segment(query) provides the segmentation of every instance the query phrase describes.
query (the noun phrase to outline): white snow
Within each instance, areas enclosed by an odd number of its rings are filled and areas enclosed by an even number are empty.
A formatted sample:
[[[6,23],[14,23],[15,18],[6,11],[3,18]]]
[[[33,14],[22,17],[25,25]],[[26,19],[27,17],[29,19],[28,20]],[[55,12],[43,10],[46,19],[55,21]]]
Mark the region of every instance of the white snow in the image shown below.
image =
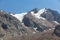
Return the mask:
[[[47,32],[45,29],[44,32]]]
[[[37,27],[33,29],[35,30],[36,32]]]
[[[47,11],[46,8],[44,8],[40,10],[39,11],[38,13],[34,13],[32,10],[31,14],[36,17],[36,18],[45,20],[46,19],[40,16],[42,13]]]
[[[45,18],[41,17],[39,18],[45,20],[47,20]]]
[[[44,8],[40,10],[39,9],[38,13],[33,13],[35,12],[31,11],[31,14],[36,17],[36,18],[45,20],[46,19],[40,16],[43,12],[46,12],[46,8]],[[17,14],[10,14],[15,17],[22,22],[22,20],[24,17],[25,14],[26,16],[27,12],[23,13]]]
[[[60,24],[56,21],[52,21],[55,22],[56,24]]]
[[[47,11],[46,8],[44,8],[40,10],[39,13],[42,13]]]
[[[48,29],[51,30],[53,29]]]
[[[21,14],[16,14],[14,15],[10,14],[15,17],[22,22],[22,20],[25,14],[26,15],[28,13],[19,13]]]

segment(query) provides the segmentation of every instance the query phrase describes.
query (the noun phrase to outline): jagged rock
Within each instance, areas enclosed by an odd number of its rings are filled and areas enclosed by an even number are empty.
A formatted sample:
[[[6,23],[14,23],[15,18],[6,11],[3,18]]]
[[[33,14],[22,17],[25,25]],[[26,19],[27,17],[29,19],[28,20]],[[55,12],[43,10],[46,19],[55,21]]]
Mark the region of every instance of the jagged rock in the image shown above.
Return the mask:
[[[48,10],[50,9],[45,9],[46,11],[40,15],[50,21],[53,21],[54,19],[53,13],[50,11]]]
[[[21,33],[19,32],[23,33],[20,31],[19,30],[23,28],[23,26],[21,22],[16,18],[9,14],[5,12],[0,12],[0,29],[1,27],[0,31],[4,32],[6,31],[6,32],[11,34],[12,35],[19,35]],[[25,30],[21,30],[23,31]],[[4,31],[2,31],[2,30],[3,30]]]
[[[3,23],[2,25],[1,25],[3,29],[7,30],[8,29],[8,25]]]
[[[34,13],[38,13],[39,9],[37,8],[34,9],[30,11],[33,11]]]
[[[24,15],[23,19],[23,23],[26,25],[24,26],[36,28],[37,27],[36,31],[37,30],[40,31],[44,31],[45,29],[54,28],[55,26],[56,24],[57,26],[58,20],[57,23],[56,23],[52,21],[56,21],[55,18],[54,14],[56,14],[58,13],[54,13],[55,11],[48,9],[45,8],[40,11],[37,11],[39,12],[35,14],[30,12],[25,15]],[[39,16],[40,15],[40,18],[36,18]],[[32,10],[33,12],[35,11],[33,10]],[[42,13],[40,13],[40,12],[41,12]],[[36,15],[38,16],[35,16]],[[59,15],[57,15],[57,16],[58,16]],[[44,20],[44,18],[45,18],[45,19]],[[52,28],[52,26],[53,26],[53,27]]]
[[[23,19],[23,24],[24,22],[25,26],[34,28],[38,28],[36,30],[41,32],[45,30],[46,28],[47,30],[47,27],[41,24],[39,19],[35,18],[32,14],[29,14],[25,15]]]
[[[56,11],[54,10],[48,9],[43,13],[40,15],[50,21],[56,21],[60,23],[60,14]]]
[[[55,28],[54,33],[55,35],[60,37],[60,25],[57,25]]]

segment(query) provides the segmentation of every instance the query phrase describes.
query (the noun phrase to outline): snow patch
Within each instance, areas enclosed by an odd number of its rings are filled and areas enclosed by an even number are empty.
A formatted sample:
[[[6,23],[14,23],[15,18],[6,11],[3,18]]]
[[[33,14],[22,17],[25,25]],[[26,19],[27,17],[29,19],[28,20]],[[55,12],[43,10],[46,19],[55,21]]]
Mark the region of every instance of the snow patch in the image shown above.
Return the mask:
[[[10,14],[15,17],[22,22],[22,21],[24,17],[24,15],[28,14],[26,13],[19,13],[21,14],[16,14],[14,15]]]
[[[60,24],[56,21],[52,21],[55,22],[56,24]]]
[[[46,19],[40,16],[42,13],[47,11],[45,7],[44,9],[39,10],[39,12],[37,13],[33,13],[35,12],[31,11],[31,14],[36,17],[36,18],[45,20]]]
[[[35,30],[36,32],[37,27],[33,29]]]
[[[53,29],[48,29],[51,30]]]
[[[45,20],[47,20],[45,18],[41,17],[39,18]]]
[[[47,8],[44,8],[40,10],[39,9],[38,13],[33,13],[35,12],[31,11],[31,14],[36,17],[36,18],[45,20],[46,19],[40,16],[40,15],[48,10],[45,9]],[[27,12],[23,13],[17,14],[10,14],[15,17],[22,22],[22,19],[25,17],[23,16],[27,14]]]
[[[45,29],[44,32],[47,32]]]

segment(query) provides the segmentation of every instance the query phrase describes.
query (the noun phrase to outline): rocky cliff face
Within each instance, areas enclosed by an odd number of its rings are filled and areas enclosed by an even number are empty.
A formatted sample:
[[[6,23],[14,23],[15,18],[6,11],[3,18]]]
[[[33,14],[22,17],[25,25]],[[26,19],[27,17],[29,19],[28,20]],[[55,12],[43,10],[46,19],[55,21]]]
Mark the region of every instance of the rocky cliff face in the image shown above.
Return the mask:
[[[57,12],[53,10],[44,8],[45,9],[43,9],[39,11],[39,9],[35,14],[35,12],[37,9],[34,10],[33,8],[33,11],[30,11],[25,15],[24,16],[23,20],[22,20],[25,25],[25,26],[29,27],[38,28],[35,30],[42,31],[49,29],[47,30],[52,29],[58,24],[59,24],[60,19],[59,21],[60,16],[59,18],[59,16],[60,14]]]
[[[40,15],[50,21],[55,21],[59,22],[60,14],[56,11],[49,9],[45,9],[48,11],[46,11],[42,14]]]
[[[25,32],[25,29],[24,29],[22,24],[18,19],[7,13],[3,11],[4,12],[0,11],[0,33],[3,34],[9,34],[14,36],[19,35],[21,35],[21,33]]]
[[[55,28],[54,33],[55,35],[60,37],[60,25],[57,25]]]

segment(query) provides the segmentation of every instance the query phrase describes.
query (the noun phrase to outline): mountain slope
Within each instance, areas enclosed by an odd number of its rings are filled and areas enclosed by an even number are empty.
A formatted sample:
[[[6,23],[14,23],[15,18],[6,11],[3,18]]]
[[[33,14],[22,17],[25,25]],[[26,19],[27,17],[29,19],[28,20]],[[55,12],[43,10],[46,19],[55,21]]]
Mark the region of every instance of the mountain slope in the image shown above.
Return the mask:
[[[50,9],[44,8],[40,10],[36,8],[28,12],[19,14],[11,15],[14,16],[19,20],[23,22],[25,26],[30,27],[34,29],[34,28],[38,28],[35,30],[40,31],[42,31],[52,29],[54,29],[55,26],[59,24],[60,24],[59,20],[60,22],[59,17],[60,19],[60,14],[56,11]],[[21,16],[23,17],[20,17]]]
[[[40,10],[36,8],[32,10],[24,13],[16,14],[9,14],[9,12],[6,12],[1,10],[0,13],[0,38],[4,39],[5,40],[21,40],[19,39],[24,40],[56,40],[54,39],[58,40],[59,39],[58,35],[60,35],[59,30],[60,32],[60,25],[59,27],[55,26],[60,24],[60,15],[57,11],[45,8],[44,8]],[[48,36],[49,36],[49,37],[48,38]]]
[[[0,33],[3,34],[9,34],[13,36],[21,35],[22,32],[22,35],[24,31],[25,33],[25,29],[21,22],[16,18],[6,12],[2,11],[0,11]]]

